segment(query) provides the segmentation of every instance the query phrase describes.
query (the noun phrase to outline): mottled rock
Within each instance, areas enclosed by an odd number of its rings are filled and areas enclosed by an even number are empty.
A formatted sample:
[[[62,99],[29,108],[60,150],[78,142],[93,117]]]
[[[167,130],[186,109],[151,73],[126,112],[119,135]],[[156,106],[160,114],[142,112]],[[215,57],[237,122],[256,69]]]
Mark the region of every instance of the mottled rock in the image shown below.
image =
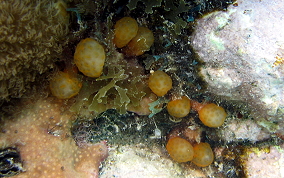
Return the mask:
[[[283,28],[284,20],[280,14],[284,14],[283,8],[278,8],[284,5],[284,1],[274,0],[252,0],[248,1],[240,0],[236,4],[229,6],[228,10],[215,12],[207,15],[197,21],[196,28],[192,38],[192,43],[193,47],[205,65],[201,68],[200,73],[208,84],[208,90],[218,95],[225,96],[232,100],[240,100],[248,103],[252,111],[251,116],[253,116],[259,124],[265,127],[271,127],[266,125],[263,121],[276,122],[281,128],[284,109],[284,71],[283,59],[284,55],[284,35]],[[276,126],[270,132],[280,131]]]
[[[236,142],[249,141],[253,143],[257,142],[258,141],[262,141],[270,138],[271,134],[270,136],[269,132],[264,129],[259,125],[252,120],[240,120],[234,119],[229,121],[228,121],[225,128],[218,130],[218,131],[222,136],[222,138],[221,139],[227,142],[231,142],[234,141]]]
[[[158,146],[153,146],[150,148],[144,144],[136,144],[138,145],[115,146],[111,149],[110,154],[103,166],[100,177],[103,178],[115,177],[126,178],[138,177],[141,178],[170,178],[174,177],[179,178],[183,178],[208,177],[205,175],[211,175],[211,173],[207,173],[206,170],[202,170],[196,167],[190,167],[188,163],[180,164],[172,160],[165,151],[165,150]]]
[[[246,172],[246,176],[250,178],[266,177],[277,178],[284,177],[284,173],[283,169],[284,161],[283,145],[279,146],[273,146],[266,148],[261,149],[257,148],[252,148],[248,149],[246,154],[243,157],[244,166],[246,167],[245,172]]]

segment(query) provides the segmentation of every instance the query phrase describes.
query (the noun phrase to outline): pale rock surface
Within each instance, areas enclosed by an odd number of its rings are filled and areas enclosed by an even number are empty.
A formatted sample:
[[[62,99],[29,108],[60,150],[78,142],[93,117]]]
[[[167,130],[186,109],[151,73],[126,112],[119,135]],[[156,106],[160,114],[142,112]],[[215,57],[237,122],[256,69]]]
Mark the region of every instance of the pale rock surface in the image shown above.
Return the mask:
[[[284,33],[283,28],[284,20],[282,17],[284,13],[284,1],[280,0],[238,0],[236,5],[230,5],[227,11],[219,11],[209,14],[198,20],[195,29],[191,42],[193,47],[205,65],[201,68],[200,73],[208,84],[208,90],[218,95],[225,96],[232,100],[240,100],[247,103],[250,107],[252,111],[252,116],[258,122],[267,121],[271,123],[276,121],[280,128],[275,127],[271,132],[280,131],[283,125],[284,101],[284,65],[283,61],[284,57]],[[259,124],[266,127],[264,123]]]
[[[269,178],[283,178],[284,176],[284,154],[283,145],[279,146],[271,146],[266,152],[266,149],[261,150],[255,149],[248,150],[248,154],[244,157],[245,167],[246,167],[245,171],[248,178],[271,177]]]

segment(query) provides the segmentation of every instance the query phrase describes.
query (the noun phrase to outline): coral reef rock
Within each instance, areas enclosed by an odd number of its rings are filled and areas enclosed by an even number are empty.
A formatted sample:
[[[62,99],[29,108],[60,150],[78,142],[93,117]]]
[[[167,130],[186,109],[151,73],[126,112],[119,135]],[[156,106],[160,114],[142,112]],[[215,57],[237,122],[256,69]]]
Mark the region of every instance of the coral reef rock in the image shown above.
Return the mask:
[[[253,143],[260,141],[266,140],[270,138],[271,134],[261,128],[261,126],[256,123],[252,120],[242,120],[244,121],[239,120],[235,120],[231,119],[233,120],[228,121],[226,127],[217,131],[218,132],[223,136],[221,139],[228,142],[236,141],[234,142],[241,141],[239,142],[246,140],[246,141],[250,141]]]
[[[119,177],[129,178],[133,177],[146,178],[170,178],[174,177],[179,178],[185,178],[207,177],[206,175],[212,176],[212,172],[216,171],[215,169],[210,167],[211,171],[210,173],[206,171],[202,170],[197,167],[192,168],[187,165],[189,164],[179,164],[176,162],[172,161],[169,157],[160,146],[153,146],[150,148],[144,144],[138,144],[134,145],[128,145],[122,146],[114,145],[110,152],[110,156],[107,158],[101,171],[100,178]]]
[[[246,153],[243,157],[243,161],[245,168],[246,166],[246,170],[245,172],[247,177],[253,177],[251,178],[258,177],[284,177],[283,166],[284,162],[284,158],[283,149],[284,145],[279,145],[281,146],[271,146],[267,148],[261,148],[263,149],[255,148],[249,148]]]
[[[240,100],[248,103],[252,111],[251,115],[258,122],[266,121],[279,123],[281,129],[284,122],[280,122],[284,111],[284,71],[283,59],[284,55],[284,34],[282,25],[284,21],[280,14],[284,14],[284,10],[277,7],[284,6],[284,2],[277,0],[261,0],[263,1],[254,0],[248,1],[240,0],[229,7],[227,11],[220,11],[209,14],[198,20],[192,38],[192,45],[201,60],[206,64],[200,69],[200,73],[208,84],[208,90],[218,95],[225,96],[232,100]],[[265,122],[259,125],[266,126]],[[273,132],[277,131],[277,127],[275,130],[270,130]]]
[[[11,119],[5,119],[5,123],[1,125],[0,144],[1,149],[9,147],[16,147],[19,151],[23,164],[24,172],[14,177],[45,177],[60,178],[64,177],[73,178],[90,177],[97,178],[98,174],[100,162],[106,158],[108,154],[108,149],[105,142],[102,142],[94,144],[86,144],[82,147],[79,148],[75,143],[71,136],[70,129],[74,116],[68,111],[64,111],[63,106],[63,101],[50,98],[44,100],[39,99],[37,102],[25,101],[20,111],[15,113]]]

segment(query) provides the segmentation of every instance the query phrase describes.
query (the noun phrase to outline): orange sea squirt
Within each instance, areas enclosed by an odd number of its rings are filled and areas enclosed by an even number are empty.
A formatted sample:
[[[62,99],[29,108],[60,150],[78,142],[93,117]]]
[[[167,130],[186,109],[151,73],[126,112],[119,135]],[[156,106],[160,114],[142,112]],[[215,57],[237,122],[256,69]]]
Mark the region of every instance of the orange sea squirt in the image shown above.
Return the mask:
[[[184,139],[179,137],[174,137],[170,139],[169,139],[167,143],[166,148],[169,154],[172,159],[178,162],[187,162],[192,160],[193,158],[194,153],[193,148],[191,144],[191,143]]]
[[[132,39],[137,35],[138,29],[138,25],[135,19],[134,19],[130,17],[123,17],[123,18],[117,21],[114,27],[114,32],[115,32],[113,41],[116,46],[116,47],[121,48],[127,45],[130,41]]]
[[[185,117],[190,111],[191,103],[189,98],[185,96],[180,97],[182,98],[171,100],[167,105],[167,110],[170,115],[176,117],[180,118],[181,117]]]
[[[78,94],[82,86],[82,83],[75,77],[67,73],[59,71],[51,80],[50,83],[50,89],[53,95],[60,99],[67,99],[72,97]]]
[[[203,124],[209,127],[217,127],[221,126],[224,122],[227,115],[227,114],[224,109],[225,108],[220,107],[213,103],[209,103],[211,104],[207,104],[204,106],[198,111],[199,117]]]
[[[98,43],[95,39],[89,38],[87,38],[80,41],[76,48],[74,56],[74,61],[80,72],[82,72],[85,76],[92,77],[99,77],[101,74],[104,66],[105,60],[106,55],[103,46]]]
[[[200,167],[205,167],[209,165],[213,162],[214,158],[214,155],[212,150],[209,144],[201,142],[193,147],[194,152],[194,156],[192,160],[193,163]]]
[[[145,52],[150,50],[150,48],[154,42],[154,36],[152,31],[146,27],[139,27],[138,30],[137,34],[127,45],[123,50],[126,55],[129,56],[137,56],[141,55]]]
[[[152,91],[154,93],[158,96],[164,96],[172,87],[172,80],[170,76],[164,72],[159,70],[150,75],[148,82],[149,87]]]

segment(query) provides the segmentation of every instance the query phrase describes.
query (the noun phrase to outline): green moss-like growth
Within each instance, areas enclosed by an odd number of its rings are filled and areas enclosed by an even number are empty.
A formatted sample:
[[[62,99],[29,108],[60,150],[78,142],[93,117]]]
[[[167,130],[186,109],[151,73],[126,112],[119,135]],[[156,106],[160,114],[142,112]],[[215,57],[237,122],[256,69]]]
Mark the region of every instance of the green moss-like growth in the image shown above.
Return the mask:
[[[98,78],[94,79],[86,78],[82,88],[76,100],[76,103],[71,107],[71,111],[74,111],[78,113],[82,114],[87,111],[88,112],[93,111],[94,115],[96,115],[109,109],[116,109],[120,114],[125,114],[129,107],[134,108],[138,107],[142,98],[148,94],[150,94],[150,91],[147,86],[145,79],[146,79],[146,75],[143,75],[143,68],[136,64],[136,60],[126,61],[120,53],[114,51],[114,55],[110,56],[109,57],[104,70],[104,74]]]
[[[191,7],[191,6],[186,3],[186,2],[182,0],[174,3],[172,1],[168,0],[162,1],[164,0],[154,0],[156,1],[150,0],[130,0],[128,5],[126,6],[130,9],[128,10],[134,10],[137,6],[137,4],[139,1],[145,4],[145,12],[148,14],[153,14],[154,12],[154,8],[160,8],[164,9],[164,11],[162,15],[164,15],[165,19],[170,20],[171,23],[168,26],[169,30],[173,33],[179,35],[181,34],[181,30],[186,27],[187,23],[187,22],[180,17],[179,14],[186,12],[188,12]]]
[[[151,115],[150,113],[149,118],[153,117],[154,115],[160,112],[165,108],[161,106],[165,105],[164,104],[169,102],[169,100],[167,100],[167,99],[163,97],[159,97],[157,100],[149,104],[149,108],[151,112]]]
[[[144,0],[144,2],[146,5],[145,11],[146,13],[151,14],[153,13],[153,9],[151,8],[156,7],[160,7],[161,5],[162,0]],[[138,1],[141,1],[139,0],[130,0],[128,5],[127,6],[130,10],[134,10],[136,8]]]
[[[225,10],[227,6],[233,2],[233,0],[200,0],[196,1],[174,0],[129,0],[127,6],[131,12],[136,9],[141,8],[141,2],[145,7],[145,11],[148,15],[155,16],[161,16],[164,21],[163,23],[167,26],[167,30],[169,30],[174,36],[181,35],[183,29],[187,28],[187,24],[194,21],[194,19],[199,17],[202,15],[215,10]]]
[[[89,107],[89,111],[94,111],[99,113],[111,108],[118,110],[122,114],[126,113],[127,107],[130,104],[136,106],[138,106],[141,99],[146,93],[138,89],[135,85],[144,85],[142,80],[140,79],[141,75],[138,70],[133,73],[124,69],[129,70],[128,66],[125,61],[126,66],[115,64],[108,66],[108,72],[105,76],[99,77],[96,81],[101,83],[103,87],[99,89],[93,98],[92,102]]]

